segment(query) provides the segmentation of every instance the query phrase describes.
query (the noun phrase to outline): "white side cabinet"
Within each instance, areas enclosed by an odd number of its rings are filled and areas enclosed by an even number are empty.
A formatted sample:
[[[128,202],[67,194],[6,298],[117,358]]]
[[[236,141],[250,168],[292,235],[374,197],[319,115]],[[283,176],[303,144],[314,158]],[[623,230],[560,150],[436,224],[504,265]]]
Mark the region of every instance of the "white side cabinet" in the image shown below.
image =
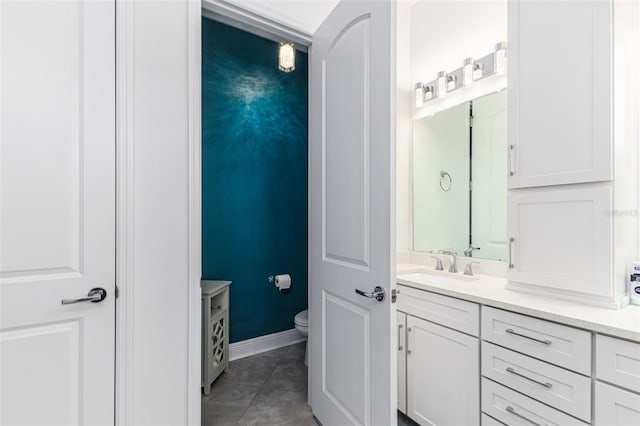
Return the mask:
[[[421,425],[439,426],[444,425],[476,425],[480,423],[479,390],[479,342],[476,338],[407,314],[407,415]]]
[[[407,413],[406,384],[407,375],[406,366],[406,320],[407,316],[405,313],[397,311],[397,325],[398,329],[397,342],[397,370],[398,377],[397,390],[397,409],[401,412],[405,414]]]
[[[202,387],[205,395],[209,395],[212,384],[220,374],[228,369],[229,361],[229,291],[230,281],[201,280],[202,316]]]
[[[508,99],[509,189],[612,180],[612,119],[612,35],[613,31],[612,2],[608,0],[554,1],[512,0],[508,3],[509,59],[508,63],[509,83]]]

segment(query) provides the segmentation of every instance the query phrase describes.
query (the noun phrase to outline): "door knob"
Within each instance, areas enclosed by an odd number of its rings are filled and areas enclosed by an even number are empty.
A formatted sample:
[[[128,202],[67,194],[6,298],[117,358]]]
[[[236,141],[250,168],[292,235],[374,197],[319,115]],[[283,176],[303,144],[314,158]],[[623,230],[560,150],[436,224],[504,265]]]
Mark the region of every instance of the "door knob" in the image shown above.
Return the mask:
[[[355,291],[357,294],[366,297],[370,298],[374,298],[378,301],[381,302],[385,300],[385,298],[386,294],[383,288],[379,286],[376,286],[373,292],[367,292],[357,289]]]
[[[62,299],[61,302],[62,305],[75,304],[75,303],[86,302],[98,303],[105,299],[107,295],[106,289],[99,288],[94,288],[89,291],[86,297],[83,297],[75,299]]]

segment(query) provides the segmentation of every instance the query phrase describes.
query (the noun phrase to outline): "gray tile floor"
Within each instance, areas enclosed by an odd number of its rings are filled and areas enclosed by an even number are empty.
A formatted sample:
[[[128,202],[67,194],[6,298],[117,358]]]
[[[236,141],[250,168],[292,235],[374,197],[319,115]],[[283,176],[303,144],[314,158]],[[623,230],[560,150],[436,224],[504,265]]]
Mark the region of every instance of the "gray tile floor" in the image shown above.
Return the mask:
[[[202,426],[258,425],[263,426],[318,426],[307,403],[307,368],[304,363],[305,342],[289,346],[231,362],[228,372],[221,375],[213,384],[210,395],[202,397]],[[398,412],[398,426],[418,426],[411,419]]]
[[[411,419],[405,415],[398,411],[398,426],[420,426],[415,422]]]
[[[276,425],[317,426],[307,402],[307,368],[304,364],[305,343],[300,343],[231,362],[228,372],[221,375],[213,384],[210,395],[202,397],[202,426],[251,425]]]

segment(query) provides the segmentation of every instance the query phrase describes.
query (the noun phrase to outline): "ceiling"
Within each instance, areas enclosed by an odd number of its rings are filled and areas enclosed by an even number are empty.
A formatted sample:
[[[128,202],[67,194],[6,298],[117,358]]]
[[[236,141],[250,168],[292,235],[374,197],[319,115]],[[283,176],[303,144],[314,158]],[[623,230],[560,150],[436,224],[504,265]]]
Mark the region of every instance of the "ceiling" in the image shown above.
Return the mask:
[[[310,35],[314,33],[319,26],[325,19],[340,0],[227,0],[227,1],[256,14],[286,25]]]

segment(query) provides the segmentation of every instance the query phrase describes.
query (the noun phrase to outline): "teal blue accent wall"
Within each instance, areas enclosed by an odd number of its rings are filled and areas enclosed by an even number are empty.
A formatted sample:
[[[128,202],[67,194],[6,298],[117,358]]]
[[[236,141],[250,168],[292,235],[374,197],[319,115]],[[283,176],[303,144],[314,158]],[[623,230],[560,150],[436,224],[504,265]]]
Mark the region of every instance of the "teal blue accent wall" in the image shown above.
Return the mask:
[[[202,279],[220,279],[233,281],[230,291],[230,341],[235,342],[293,328],[294,315],[307,308],[307,89],[308,82],[307,55],[296,51],[296,69],[289,74],[278,70],[278,44],[274,42],[203,17],[202,25]],[[294,282],[290,290],[279,292],[274,285],[267,282],[268,275],[290,273]]]

